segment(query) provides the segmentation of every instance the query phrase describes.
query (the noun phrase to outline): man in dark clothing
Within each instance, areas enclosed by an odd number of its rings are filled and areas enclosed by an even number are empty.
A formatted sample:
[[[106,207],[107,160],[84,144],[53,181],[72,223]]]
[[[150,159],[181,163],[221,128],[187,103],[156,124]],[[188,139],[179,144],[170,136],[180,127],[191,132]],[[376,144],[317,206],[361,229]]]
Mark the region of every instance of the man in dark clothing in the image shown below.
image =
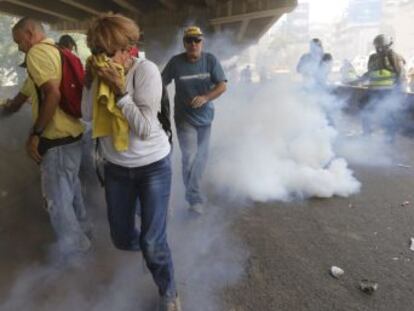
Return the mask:
[[[391,38],[383,34],[381,34],[374,38],[373,42],[376,52],[369,57],[368,64],[368,71],[364,76],[369,79],[369,86],[381,88],[390,87],[403,83],[405,78],[404,69],[405,60],[391,48],[393,42]]]

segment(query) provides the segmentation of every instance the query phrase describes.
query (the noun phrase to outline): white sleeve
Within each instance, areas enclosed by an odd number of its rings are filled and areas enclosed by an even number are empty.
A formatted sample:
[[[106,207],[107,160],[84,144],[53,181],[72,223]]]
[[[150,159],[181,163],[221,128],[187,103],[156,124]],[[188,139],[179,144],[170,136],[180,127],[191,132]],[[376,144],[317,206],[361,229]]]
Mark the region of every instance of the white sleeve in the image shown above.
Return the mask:
[[[157,67],[154,63],[148,61],[144,61],[136,67],[133,78],[134,82],[130,83],[134,89],[127,95],[121,98],[117,103],[118,107],[120,107],[132,130],[139,138],[144,139],[149,137],[153,128],[160,125],[157,117],[157,113],[160,107],[162,92],[162,81],[160,73]]]

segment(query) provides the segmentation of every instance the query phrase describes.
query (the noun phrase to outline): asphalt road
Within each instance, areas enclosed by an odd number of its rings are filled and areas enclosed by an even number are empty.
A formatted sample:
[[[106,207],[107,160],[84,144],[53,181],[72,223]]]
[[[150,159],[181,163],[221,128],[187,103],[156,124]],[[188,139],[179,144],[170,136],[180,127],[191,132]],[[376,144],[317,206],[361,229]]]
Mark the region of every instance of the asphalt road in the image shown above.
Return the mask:
[[[410,238],[414,236],[414,157],[411,141],[405,140],[393,147],[396,154],[404,154],[404,163],[413,166],[408,168],[395,165],[383,166],[352,166],[362,184],[361,193],[349,198],[315,199],[285,203],[278,202],[248,206],[223,212],[213,207],[202,219],[192,219],[181,210],[172,217],[170,238],[176,263],[178,284],[186,311],[218,310],[223,311],[343,311],[388,310],[407,311],[414,310],[414,252],[410,250]],[[49,225],[47,213],[43,210],[36,166],[27,159],[19,144],[23,142],[28,126],[22,126],[25,115],[13,121],[2,121],[0,140],[0,308],[5,311],[24,310],[42,311],[55,310],[152,310],[157,295],[148,272],[143,268],[140,256],[115,250],[109,240],[101,189],[90,185],[88,202],[94,208],[91,212],[95,225],[94,249],[86,258],[68,265],[53,260],[49,247],[53,241],[53,233]],[[362,278],[378,282],[378,290],[371,296],[357,289]],[[328,275],[332,265],[341,267],[346,272],[339,280]],[[7,140],[13,133],[14,141]]]
[[[393,165],[385,167],[354,167],[357,177],[362,183],[362,188],[359,194],[349,198],[314,199],[302,202],[263,204],[247,210],[237,221],[234,228],[250,251],[250,256],[243,280],[226,292],[228,305],[235,311],[350,311],[388,311],[392,310],[405,311],[414,310],[414,251],[410,251],[410,238],[414,236],[414,166],[409,168]],[[359,290],[359,284],[364,278],[378,283],[378,289],[373,295],[368,295]],[[409,153],[412,146],[407,140],[403,145],[396,148],[395,153],[403,152],[408,163],[414,163]],[[338,266],[346,272],[339,280],[329,275],[330,266]]]

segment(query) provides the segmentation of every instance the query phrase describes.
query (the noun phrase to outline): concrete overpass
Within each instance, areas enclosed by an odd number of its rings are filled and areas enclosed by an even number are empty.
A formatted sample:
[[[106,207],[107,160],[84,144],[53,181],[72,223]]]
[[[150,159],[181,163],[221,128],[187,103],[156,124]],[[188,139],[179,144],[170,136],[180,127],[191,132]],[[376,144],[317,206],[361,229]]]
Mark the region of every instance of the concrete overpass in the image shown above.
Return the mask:
[[[156,38],[158,47],[162,41],[162,47],[166,48],[176,39],[174,35],[180,28],[189,23],[196,23],[212,33],[224,33],[230,37],[233,43],[245,46],[255,42],[284,14],[294,9],[297,4],[297,0],[0,0],[0,11],[8,14],[20,16],[31,16],[39,19],[51,25],[57,30],[82,32],[87,26],[87,22],[90,18],[109,11],[126,15],[136,20],[145,34],[147,44],[146,48],[151,49],[152,42],[147,38]]]

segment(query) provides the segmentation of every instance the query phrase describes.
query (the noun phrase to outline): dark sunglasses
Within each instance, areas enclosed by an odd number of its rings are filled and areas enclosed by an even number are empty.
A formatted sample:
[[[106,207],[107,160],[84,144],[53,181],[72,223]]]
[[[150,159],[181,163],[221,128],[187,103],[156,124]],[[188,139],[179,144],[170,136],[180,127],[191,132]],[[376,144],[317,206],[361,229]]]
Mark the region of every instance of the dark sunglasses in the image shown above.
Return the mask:
[[[99,48],[95,48],[91,50],[91,53],[94,55],[105,54],[107,57],[112,58],[115,54],[115,52],[111,53],[106,52],[104,49]]]
[[[193,37],[186,37],[185,39],[184,37],[184,42],[188,44],[194,43],[198,43],[197,44],[201,42],[202,40],[201,38]]]

